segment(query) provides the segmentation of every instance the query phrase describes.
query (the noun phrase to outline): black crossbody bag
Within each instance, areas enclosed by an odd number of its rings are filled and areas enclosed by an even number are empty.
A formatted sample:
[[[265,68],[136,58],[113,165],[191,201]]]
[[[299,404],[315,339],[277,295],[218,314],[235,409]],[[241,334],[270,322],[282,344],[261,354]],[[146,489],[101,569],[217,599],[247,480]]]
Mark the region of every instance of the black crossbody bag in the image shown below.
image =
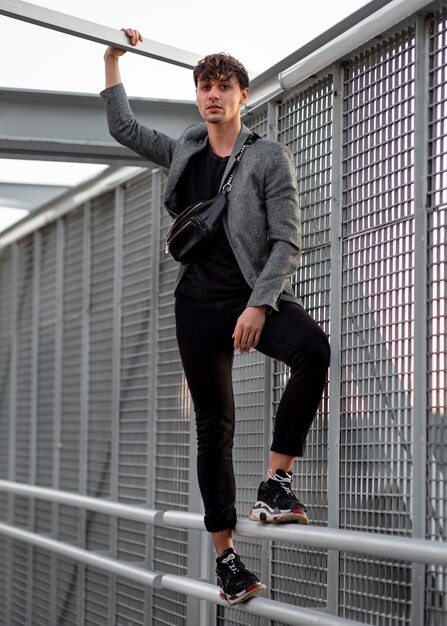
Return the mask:
[[[195,258],[203,245],[214,235],[222,219],[226,207],[234,176],[247,146],[252,144],[260,137],[253,133],[243,145],[229,174],[217,195],[208,200],[192,204],[179,214],[170,226],[166,238],[166,253],[170,253],[177,262],[188,263]]]

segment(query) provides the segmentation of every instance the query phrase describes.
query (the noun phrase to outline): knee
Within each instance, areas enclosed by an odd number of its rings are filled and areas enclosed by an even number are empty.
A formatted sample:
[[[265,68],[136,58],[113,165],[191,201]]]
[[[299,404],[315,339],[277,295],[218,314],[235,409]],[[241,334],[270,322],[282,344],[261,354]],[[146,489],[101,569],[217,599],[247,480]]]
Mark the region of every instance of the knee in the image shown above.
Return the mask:
[[[325,332],[320,327],[316,326],[307,333],[304,340],[300,344],[295,354],[295,361],[297,364],[302,363],[303,357],[309,365],[314,364],[315,367],[327,370],[329,366],[331,353],[329,340]]]
[[[232,450],[234,435],[234,422],[227,414],[216,414],[200,415],[199,412],[196,416],[198,454],[205,454],[209,453],[220,458],[225,457]]]

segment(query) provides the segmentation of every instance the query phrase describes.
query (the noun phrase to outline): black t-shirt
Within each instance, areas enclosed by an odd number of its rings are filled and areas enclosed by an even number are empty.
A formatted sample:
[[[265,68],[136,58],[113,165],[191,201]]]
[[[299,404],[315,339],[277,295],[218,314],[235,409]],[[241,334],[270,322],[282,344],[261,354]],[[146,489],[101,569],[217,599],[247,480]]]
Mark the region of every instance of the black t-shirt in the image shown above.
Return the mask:
[[[201,248],[200,257],[195,261],[191,262],[176,289],[176,294],[183,294],[198,300],[217,300],[230,297],[249,296],[251,291],[241,272],[221,222],[215,234],[207,244]],[[229,157],[220,157],[212,152],[208,145],[204,150],[193,156],[188,163],[176,187],[177,199],[177,206],[183,210],[191,204],[210,199],[218,193],[221,180],[227,164]]]

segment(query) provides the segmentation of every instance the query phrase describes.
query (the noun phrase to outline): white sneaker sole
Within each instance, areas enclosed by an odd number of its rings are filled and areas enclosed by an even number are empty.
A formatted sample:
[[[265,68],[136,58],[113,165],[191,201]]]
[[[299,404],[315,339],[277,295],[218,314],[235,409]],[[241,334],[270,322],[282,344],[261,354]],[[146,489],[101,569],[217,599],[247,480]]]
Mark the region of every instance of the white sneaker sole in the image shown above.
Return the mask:
[[[249,519],[252,521],[268,523],[296,523],[304,525],[309,525],[309,520],[305,512],[297,512],[289,511],[273,513],[265,509],[258,508],[260,509],[253,509],[250,514]]]
[[[243,603],[251,598],[263,593],[267,590],[267,586],[263,583],[258,583],[255,588],[252,589],[241,596],[233,599],[229,598],[225,593],[221,587],[220,590],[220,597],[227,602],[229,606],[234,606]]]

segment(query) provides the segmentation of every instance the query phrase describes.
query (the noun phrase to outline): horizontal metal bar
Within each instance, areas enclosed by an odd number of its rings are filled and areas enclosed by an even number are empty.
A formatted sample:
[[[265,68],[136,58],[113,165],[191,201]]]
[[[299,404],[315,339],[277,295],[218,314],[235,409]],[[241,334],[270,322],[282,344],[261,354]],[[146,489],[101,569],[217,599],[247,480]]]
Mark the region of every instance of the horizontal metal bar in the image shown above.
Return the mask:
[[[18,495],[33,497],[77,508],[89,510],[143,522],[150,524],[155,524],[157,520],[161,523],[163,514],[162,512],[140,507],[126,505],[116,502],[85,496],[78,494],[66,492],[7,481],[1,481],[0,490]]]
[[[0,250],[34,232],[56,219],[61,217],[95,197],[107,192],[119,185],[134,177],[139,173],[137,168],[133,167],[118,168],[110,167],[96,177],[78,185],[74,190],[70,190],[61,196],[47,203],[19,222],[0,232]],[[145,168],[141,168],[140,173],[148,170]]]
[[[84,549],[79,548],[56,540],[5,524],[0,523],[0,534],[56,553],[61,555],[106,571],[113,574],[126,577],[148,586],[161,588],[161,574],[135,567]]]
[[[301,607],[292,606],[263,598],[255,598],[244,604],[238,605],[236,610],[295,626],[360,626],[359,622],[337,617],[337,616]],[[165,574],[162,578],[161,583],[163,588],[193,596],[197,598],[220,604],[224,606],[228,606],[226,602],[221,599],[218,588],[214,585],[207,583],[199,583],[194,580],[173,575]]]
[[[376,36],[389,29],[394,25],[406,19],[432,2],[425,0],[394,0],[320,48],[278,74],[277,80],[270,80],[267,91],[264,85],[259,85],[256,89],[252,90],[249,102],[244,108],[244,112],[249,112],[285,91],[294,87],[320,71],[338,61],[357,48],[371,40]]]
[[[385,558],[447,566],[447,542],[415,539],[393,535],[352,531],[313,526],[293,525],[266,525],[240,520],[237,524],[235,530],[236,535],[262,538],[327,549],[333,549]],[[202,514],[177,511],[163,512],[80,495],[11,481],[0,480],[0,491],[46,500],[75,507],[97,511],[124,518],[161,526],[171,526],[186,529],[205,530]]]
[[[135,47],[130,46],[126,35],[121,31],[79,18],[19,0],[2,0],[0,7],[0,14],[39,26],[107,45],[182,67],[192,69],[203,56],[198,54],[167,45],[144,38],[144,42]]]
[[[83,549],[5,524],[0,523],[0,534],[87,564],[112,574],[122,576],[148,586],[170,590],[224,606],[228,605],[220,596],[219,588],[215,585],[176,575],[164,574],[146,570],[136,566],[120,562],[114,559],[102,556],[96,553]],[[308,609],[301,608],[262,598],[253,598],[248,603],[238,606],[238,610],[251,614],[277,620],[292,626],[360,626],[360,623]]]

